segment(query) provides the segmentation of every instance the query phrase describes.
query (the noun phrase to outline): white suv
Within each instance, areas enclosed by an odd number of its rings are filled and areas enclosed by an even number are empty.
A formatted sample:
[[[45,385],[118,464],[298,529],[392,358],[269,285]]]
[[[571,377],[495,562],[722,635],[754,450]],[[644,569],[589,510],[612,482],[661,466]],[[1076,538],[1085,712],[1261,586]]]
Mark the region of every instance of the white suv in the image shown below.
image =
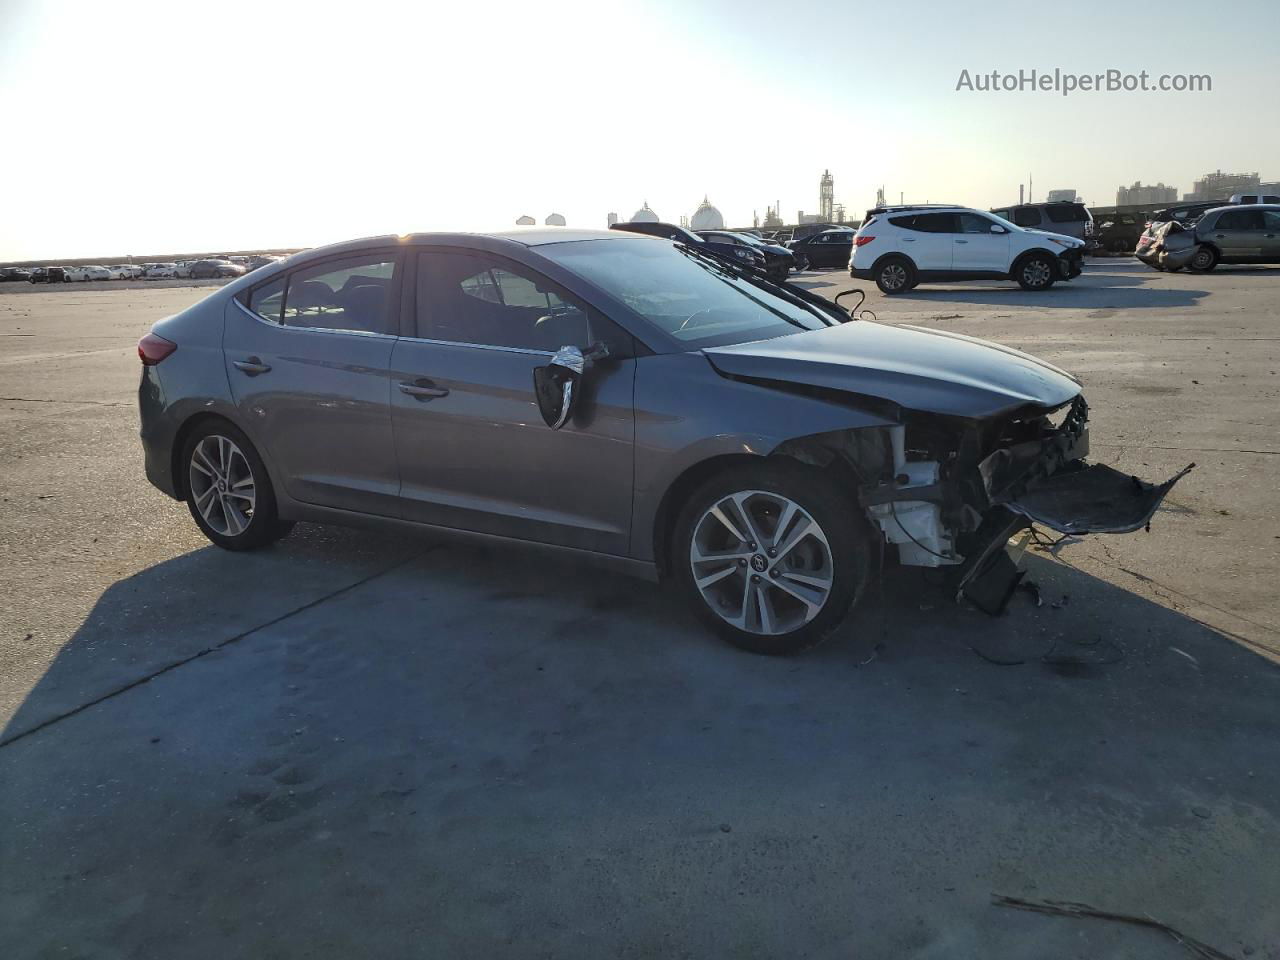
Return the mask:
[[[852,277],[875,280],[881,291],[890,295],[905,292],[920,282],[989,279],[1015,279],[1025,290],[1042,291],[1058,280],[1070,280],[1081,273],[1084,242],[1068,236],[1023,228],[991,213],[950,205],[879,207],[867,212],[867,217],[855,237],[849,268]]]

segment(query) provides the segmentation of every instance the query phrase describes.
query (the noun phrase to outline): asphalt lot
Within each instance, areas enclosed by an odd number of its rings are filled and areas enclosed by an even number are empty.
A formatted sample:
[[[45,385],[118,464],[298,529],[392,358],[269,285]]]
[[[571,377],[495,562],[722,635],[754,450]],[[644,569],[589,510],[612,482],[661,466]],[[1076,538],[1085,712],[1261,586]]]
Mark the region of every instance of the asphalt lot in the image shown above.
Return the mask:
[[[1280,517],[1280,269],[1222,268],[1210,275],[1159,274],[1126,260],[1096,260],[1079,280],[1033,295],[1008,284],[925,286],[890,301],[862,282],[879,318],[966,333],[1024,348],[1082,376],[1093,411],[1093,457],[1157,481],[1196,461],[1145,534],[1088,540],[1025,559],[1045,605],[1021,594],[997,620],[956,605],[926,574],[901,570],[829,644],[798,660],[744,656],[710,637],[660,588],[536,554],[304,525],[270,551],[234,556],[206,545],[184,510],[145,483],[136,433],[137,337],[204,292],[186,282],[0,285],[0,549],[0,957],[845,957],[1184,957],[1185,949],[1165,934],[1124,924],[1017,912],[991,905],[992,894],[1074,901],[1163,921],[1233,956],[1280,958]],[[855,284],[837,272],[805,275],[804,284],[828,293]]]

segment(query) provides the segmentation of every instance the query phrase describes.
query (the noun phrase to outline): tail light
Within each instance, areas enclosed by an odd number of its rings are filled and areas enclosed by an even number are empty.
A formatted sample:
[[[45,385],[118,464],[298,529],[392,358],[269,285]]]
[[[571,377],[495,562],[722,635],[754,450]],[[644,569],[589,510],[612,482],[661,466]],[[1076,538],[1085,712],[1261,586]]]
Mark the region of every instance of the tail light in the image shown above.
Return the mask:
[[[138,354],[143,366],[155,366],[165,359],[177,349],[177,344],[153,333],[149,333],[138,341]]]
[[[874,236],[857,235],[854,240],[855,247],[860,247],[872,242],[875,238]]]

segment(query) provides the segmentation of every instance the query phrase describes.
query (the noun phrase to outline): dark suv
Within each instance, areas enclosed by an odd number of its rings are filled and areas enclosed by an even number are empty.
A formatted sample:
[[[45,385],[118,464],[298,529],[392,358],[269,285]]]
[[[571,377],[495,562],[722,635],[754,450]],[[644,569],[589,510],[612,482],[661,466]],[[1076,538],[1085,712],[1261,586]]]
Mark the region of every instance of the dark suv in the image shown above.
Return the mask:
[[[1083,241],[1088,245],[1093,246],[1094,223],[1088,208],[1082,203],[1075,201],[1050,202],[1022,204],[1004,208],[995,208],[990,211],[1024,228],[1071,236]]]
[[[719,230],[700,231],[698,235],[708,242],[752,249],[764,257],[766,274],[771,280],[784,281],[795,266],[797,260],[789,249],[748,234]]]

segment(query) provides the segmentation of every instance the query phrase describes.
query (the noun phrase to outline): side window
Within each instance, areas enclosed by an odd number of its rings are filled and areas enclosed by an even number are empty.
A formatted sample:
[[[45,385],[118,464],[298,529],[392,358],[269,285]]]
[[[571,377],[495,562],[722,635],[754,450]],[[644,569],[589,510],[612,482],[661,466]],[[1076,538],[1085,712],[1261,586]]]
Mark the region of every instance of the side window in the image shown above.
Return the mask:
[[[1032,227],[1039,226],[1042,221],[1039,209],[1032,207],[1018,207],[1013,212],[1013,221],[1016,225],[1024,227]]]
[[[1087,219],[1084,207],[1076,204],[1062,204],[1058,205],[1051,205],[1045,208],[1045,212],[1051,222],[1058,223],[1081,222]]]
[[[419,254],[417,280],[417,331],[419,337],[450,342],[532,350],[553,351],[564,345],[588,346],[591,342],[587,311],[552,282],[516,264],[480,253],[424,252]]]
[[[282,323],[282,316],[283,298],[286,280],[283,275],[261,287],[254,289],[250,294],[248,304],[249,309],[265,319],[275,323]]]
[[[915,230],[919,228],[916,223],[917,217],[910,215],[906,216],[896,217],[889,218],[889,222],[893,225],[905,229]]]
[[[916,229],[932,233],[956,233],[960,231],[957,215],[952,213],[933,213],[916,216]]]
[[[959,232],[966,234],[990,234],[993,221],[979,215],[971,213],[958,213],[960,228]]]
[[[1280,212],[1268,210],[1264,212],[1264,227],[1268,232],[1280,231]]]
[[[283,303],[282,322],[288,326],[386,334],[394,332],[390,311],[395,260],[385,256],[326,262],[289,273]]]
[[[1219,215],[1215,229],[1222,230],[1263,230],[1263,217],[1261,211],[1251,210],[1234,210],[1225,212]]]

